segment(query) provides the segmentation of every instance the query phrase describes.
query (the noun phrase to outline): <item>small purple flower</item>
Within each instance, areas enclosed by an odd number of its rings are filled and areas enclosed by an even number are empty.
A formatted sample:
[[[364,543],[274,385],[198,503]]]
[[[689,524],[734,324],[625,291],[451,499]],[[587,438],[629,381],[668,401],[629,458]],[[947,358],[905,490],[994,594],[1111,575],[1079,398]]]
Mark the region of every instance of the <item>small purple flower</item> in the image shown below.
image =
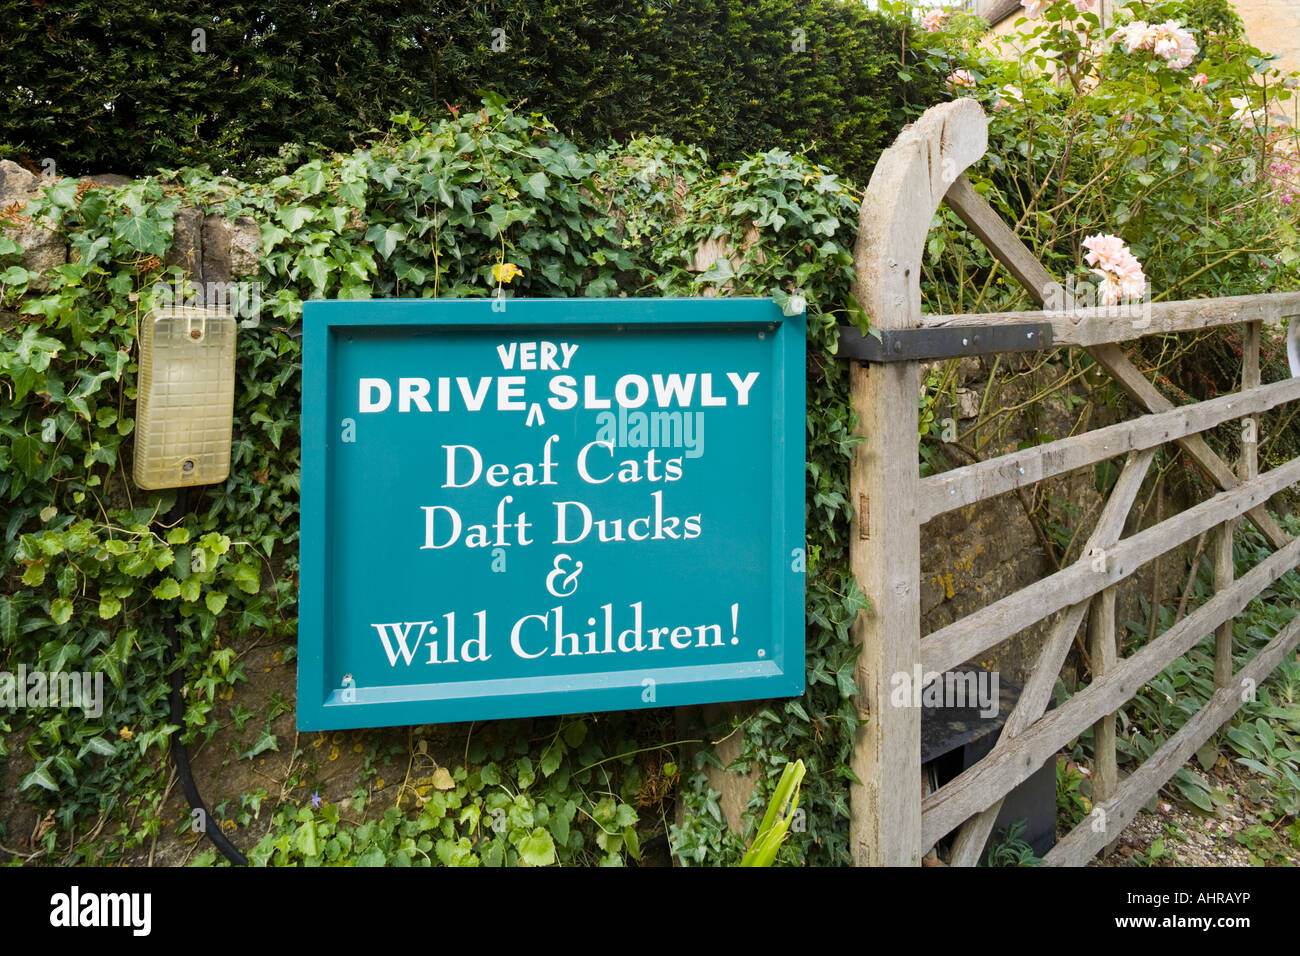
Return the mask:
[[[319,792],[313,792],[310,797],[310,801],[313,808],[317,808],[321,807],[322,799]]]

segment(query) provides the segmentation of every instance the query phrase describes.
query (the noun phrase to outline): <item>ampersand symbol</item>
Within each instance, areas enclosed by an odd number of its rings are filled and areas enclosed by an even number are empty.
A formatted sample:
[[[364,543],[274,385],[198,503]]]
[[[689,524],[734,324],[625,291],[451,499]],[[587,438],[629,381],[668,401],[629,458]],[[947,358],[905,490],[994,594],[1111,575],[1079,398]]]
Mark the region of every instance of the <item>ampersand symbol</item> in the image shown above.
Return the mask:
[[[580,560],[575,562],[571,573],[567,571],[564,565],[569,559],[568,554],[560,554],[555,557],[552,571],[547,575],[546,582],[547,590],[553,595],[559,597],[566,597],[571,595],[577,590],[577,579],[583,569],[583,564]],[[563,578],[557,587],[556,578]]]

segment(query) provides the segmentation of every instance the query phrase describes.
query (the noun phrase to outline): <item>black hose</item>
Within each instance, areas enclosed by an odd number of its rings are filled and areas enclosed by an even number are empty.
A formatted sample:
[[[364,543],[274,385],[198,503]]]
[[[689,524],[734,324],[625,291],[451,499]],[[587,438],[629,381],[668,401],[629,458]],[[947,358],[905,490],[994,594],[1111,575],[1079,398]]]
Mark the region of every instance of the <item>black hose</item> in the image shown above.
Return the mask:
[[[182,649],[180,639],[172,619],[168,617],[163,626],[169,638],[174,668],[170,675],[170,719],[177,729],[172,732],[170,740],[171,753],[186,798],[191,808],[201,813],[202,830],[227,860],[236,865],[248,866],[248,859],[227,838],[215,821],[199,793],[193,777],[187,749],[182,740],[185,728],[182,689],[183,682],[180,664]],[[178,493],[176,504],[167,518],[170,523],[181,520],[188,511],[188,489],[182,488]]]

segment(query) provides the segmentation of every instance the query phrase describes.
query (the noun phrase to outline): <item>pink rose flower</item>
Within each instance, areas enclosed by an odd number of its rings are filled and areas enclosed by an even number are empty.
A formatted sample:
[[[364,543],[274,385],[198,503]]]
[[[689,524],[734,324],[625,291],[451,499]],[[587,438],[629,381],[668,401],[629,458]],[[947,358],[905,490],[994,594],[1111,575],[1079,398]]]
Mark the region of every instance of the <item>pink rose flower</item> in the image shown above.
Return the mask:
[[[976,85],[976,81],[972,73],[966,69],[960,69],[955,71],[947,78],[946,83],[949,89],[955,91],[964,88],[974,88]]]
[[[948,15],[947,9],[939,9],[926,14],[922,20],[922,26],[929,32],[937,32]]]

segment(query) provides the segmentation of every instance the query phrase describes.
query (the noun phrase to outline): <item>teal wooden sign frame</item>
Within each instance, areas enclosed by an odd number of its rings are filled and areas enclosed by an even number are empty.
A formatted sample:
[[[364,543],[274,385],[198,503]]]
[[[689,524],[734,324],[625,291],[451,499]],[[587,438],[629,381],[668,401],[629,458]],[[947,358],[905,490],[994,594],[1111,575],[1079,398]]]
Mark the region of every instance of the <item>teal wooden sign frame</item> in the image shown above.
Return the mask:
[[[316,300],[304,305],[298,728],[320,730],[632,709],[798,695],[804,687],[805,316],[786,316],[770,299],[612,299]]]

